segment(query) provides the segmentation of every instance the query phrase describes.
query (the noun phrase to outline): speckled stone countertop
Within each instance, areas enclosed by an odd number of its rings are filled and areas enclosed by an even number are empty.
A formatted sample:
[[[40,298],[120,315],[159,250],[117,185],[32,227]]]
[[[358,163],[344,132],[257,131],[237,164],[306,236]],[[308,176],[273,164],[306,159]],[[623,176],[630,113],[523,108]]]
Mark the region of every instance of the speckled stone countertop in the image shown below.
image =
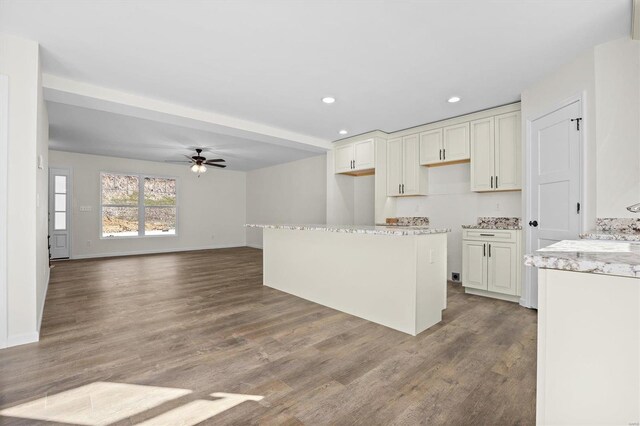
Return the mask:
[[[596,230],[586,233],[580,235],[580,238],[596,240],[608,240],[631,241],[640,241],[640,219],[630,218],[596,218]]]
[[[462,225],[462,229],[485,229],[508,230],[521,230],[522,228],[520,221],[520,218],[512,217],[479,217],[476,224],[468,225]]]
[[[321,231],[343,233],[379,235],[412,236],[445,233],[450,232],[450,229],[443,228],[439,229],[435,229],[426,227],[398,226],[361,226],[339,225],[313,224],[247,224],[246,227],[253,228],[281,229],[294,230],[302,230]]]
[[[640,243],[617,241],[589,240],[564,240],[539,250],[531,254],[525,255],[525,265],[541,268],[621,276],[640,278]]]

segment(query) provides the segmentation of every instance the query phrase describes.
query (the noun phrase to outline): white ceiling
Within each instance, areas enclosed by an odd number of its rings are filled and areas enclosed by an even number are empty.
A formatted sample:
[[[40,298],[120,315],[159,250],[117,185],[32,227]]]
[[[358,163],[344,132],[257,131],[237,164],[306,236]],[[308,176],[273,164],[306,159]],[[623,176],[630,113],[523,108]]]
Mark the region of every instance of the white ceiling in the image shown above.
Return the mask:
[[[33,39],[41,42],[43,71],[54,75],[261,123],[326,140],[336,140],[338,129],[347,128],[351,135],[377,129],[392,131],[519,100],[521,91],[564,63],[597,44],[630,34],[631,0],[546,0],[348,1],[282,1],[264,0],[208,1],[182,0],[146,1],[0,0],[0,31]],[[85,126],[53,110],[54,135],[63,136],[62,126]],[[319,99],[328,95],[338,98],[334,105],[324,105]],[[453,94],[463,98],[458,104],[447,104],[446,99]]]
[[[247,139],[118,114],[53,102],[47,102],[50,125],[50,149],[57,150],[163,162],[167,160],[185,160],[184,155],[195,156],[195,148],[204,148],[206,158],[225,158],[228,170],[251,170],[300,159],[319,154],[306,151],[254,141]]]

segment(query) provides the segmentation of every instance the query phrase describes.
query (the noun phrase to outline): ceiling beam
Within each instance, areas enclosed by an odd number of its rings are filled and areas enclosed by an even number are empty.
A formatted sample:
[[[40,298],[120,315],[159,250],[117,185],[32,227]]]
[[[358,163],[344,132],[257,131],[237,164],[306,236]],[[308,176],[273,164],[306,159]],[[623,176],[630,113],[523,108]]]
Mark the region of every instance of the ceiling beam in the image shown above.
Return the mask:
[[[45,100],[140,118],[242,138],[307,151],[321,153],[331,149],[331,142],[310,136],[263,124],[155,99],[68,79],[49,74],[43,74],[42,78]]]

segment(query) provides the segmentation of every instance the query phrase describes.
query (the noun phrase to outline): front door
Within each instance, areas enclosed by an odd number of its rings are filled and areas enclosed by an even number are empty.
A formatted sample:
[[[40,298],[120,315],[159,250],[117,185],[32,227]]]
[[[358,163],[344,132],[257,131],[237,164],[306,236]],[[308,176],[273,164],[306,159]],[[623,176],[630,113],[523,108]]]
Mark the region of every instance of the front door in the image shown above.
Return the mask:
[[[531,155],[529,207],[527,222],[529,233],[528,253],[565,239],[577,239],[581,231],[580,206],[581,168],[580,129],[584,128],[584,123],[575,120],[581,117],[581,102],[577,101],[536,120],[531,123]],[[529,268],[529,277],[531,288],[529,293],[531,306],[537,309],[537,268]]]
[[[49,219],[50,251],[52,259],[64,259],[70,257],[70,252],[71,190],[70,169],[51,168],[49,175]]]

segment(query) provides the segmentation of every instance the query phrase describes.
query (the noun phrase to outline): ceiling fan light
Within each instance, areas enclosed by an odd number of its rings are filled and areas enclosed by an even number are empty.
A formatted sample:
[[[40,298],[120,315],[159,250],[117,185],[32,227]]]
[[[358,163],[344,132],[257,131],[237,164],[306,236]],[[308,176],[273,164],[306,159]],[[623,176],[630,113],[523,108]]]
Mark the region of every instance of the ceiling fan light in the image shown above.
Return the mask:
[[[190,169],[191,169],[192,172],[197,173],[199,172],[199,166],[197,164],[193,164]]]
[[[201,164],[198,168],[198,172],[201,173],[205,173],[207,170],[206,166],[202,165]]]

